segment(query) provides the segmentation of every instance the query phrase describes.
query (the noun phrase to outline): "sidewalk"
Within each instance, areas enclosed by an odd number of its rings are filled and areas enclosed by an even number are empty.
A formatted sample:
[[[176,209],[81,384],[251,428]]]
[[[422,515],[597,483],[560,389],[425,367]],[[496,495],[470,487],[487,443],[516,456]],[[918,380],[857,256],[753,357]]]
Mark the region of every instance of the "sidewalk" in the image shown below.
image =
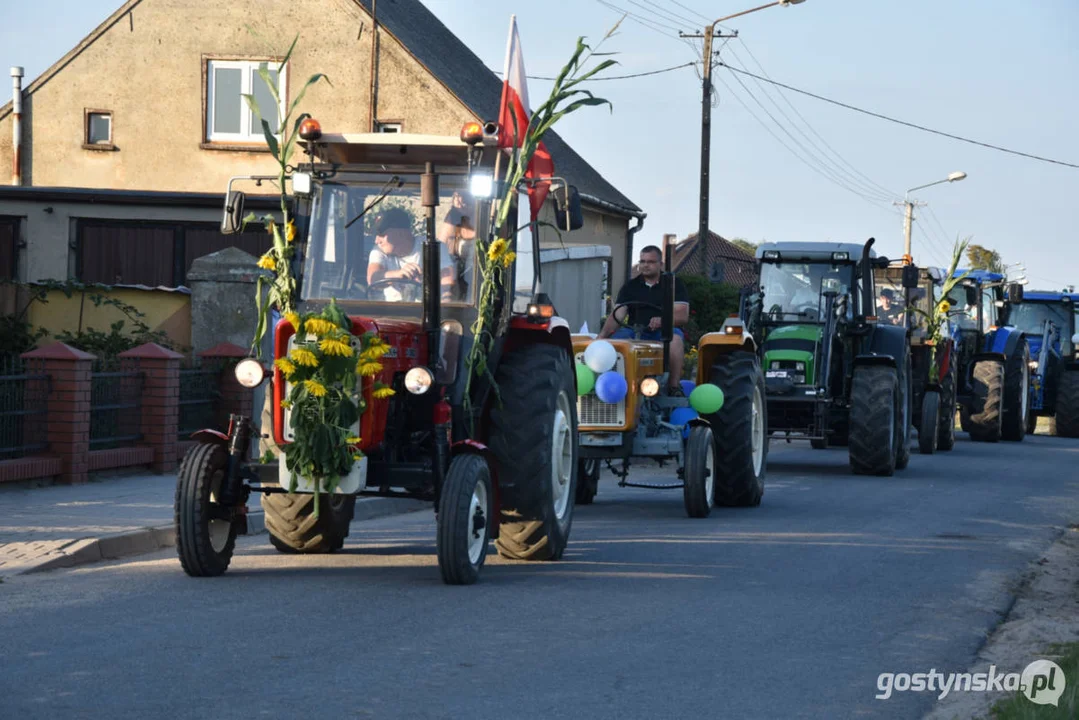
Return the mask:
[[[0,578],[21,574],[77,565],[150,552],[175,545],[173,503],[176,484],[175,473],[161,475],[143,474],[105,478],[78,485],[58,485],[43,487],[0,487]],[[409,499],[366,497],[357,500],[354,522],[428,508],[431,504]],[[265,532],[259,493],[253,493],[248,501],[248,535]]]

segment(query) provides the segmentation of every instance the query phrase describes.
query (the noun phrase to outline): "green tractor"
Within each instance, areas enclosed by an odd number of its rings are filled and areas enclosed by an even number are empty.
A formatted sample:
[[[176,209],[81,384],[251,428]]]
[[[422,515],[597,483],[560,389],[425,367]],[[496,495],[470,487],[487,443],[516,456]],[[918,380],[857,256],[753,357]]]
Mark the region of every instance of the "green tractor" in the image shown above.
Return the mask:
[[[769,437],[788,440],[808,440],[814,448],[822,449],[832,445],[848,447],[851,470],[856,474],[891,476],[896,469],[905,469],[910,459],[912,379],[911,350],[905,326],[889,323],[878,316],[874,291],[874,268],[887,267],[889,259],[875,256],[872,237],[864,245],[821,242],[763,243],[757,250],[760,277],[755,291],[742,299],[742,318],[756,339],[765,377]],[[916,275],[903,280],[916,285]]]

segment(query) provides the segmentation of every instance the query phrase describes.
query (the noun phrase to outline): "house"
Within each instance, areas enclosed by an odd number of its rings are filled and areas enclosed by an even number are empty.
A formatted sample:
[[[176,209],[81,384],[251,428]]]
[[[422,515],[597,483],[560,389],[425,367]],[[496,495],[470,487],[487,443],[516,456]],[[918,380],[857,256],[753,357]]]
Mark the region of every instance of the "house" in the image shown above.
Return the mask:
[[[256,73],[278,61],[298,31],[300,40],[283,73],[274,76],[284,103],[291,103],[307,78],[320,71],[332,80],[309,88],[300,110],[316,116],[325,132],[400,132],[457,135],[466,121],[497,119],[502,80],[417,0],[234,0],[224,3],[207,0],[129,0],[37,79],[17,91],[21,105],[21,129],[14,141],[15,98],[0,109],[0,168],[12,168],[11,187],[0,186],[0,271],[24,282],[67,278],[149,288],[183,288],[193,259],[233,245],[258,255],[269,241],[261,230],[229,237],[218,233],[224,193],[230,177],[274,173],[276,166],[241,94],[253,92],[264,108],[274,103]],[[611,249],[610,273],[617,285],[629,272],[627,259],[645,214],[552,131],[544,138],[560,175],[580,190],[586,227],[564,236],[565,244],[604,245]],[[249,208],[273,208],[272,196],[262,201],[249,193]],[[505,38],[489,39],[501,48]]]
[[[693,233],[674,246],[674,255],[672,259],[672,271],[680,275],[703,275],[716,281],[725,283],[741,288],[754,285],[756,281],[756,261],[753,255],[715,233],[710,231],[708,237],[707,248],[702,248],[698,233]]]

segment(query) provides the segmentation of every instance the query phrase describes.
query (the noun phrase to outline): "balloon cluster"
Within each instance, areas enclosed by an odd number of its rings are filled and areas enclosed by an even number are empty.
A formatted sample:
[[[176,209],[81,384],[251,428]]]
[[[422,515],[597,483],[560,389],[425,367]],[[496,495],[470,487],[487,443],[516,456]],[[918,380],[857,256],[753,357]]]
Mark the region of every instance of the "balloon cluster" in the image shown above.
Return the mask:
[[[584,354],[584,363],[577,362],[576,368],[578,391],[579,395],[586,395],[594,390],[596,395],[602,402],[613,404],[620,402],[625,398],[628,388],[625,378],[614,369],[617,359],[617,351],[607,340],[597,340],[589,345]]]

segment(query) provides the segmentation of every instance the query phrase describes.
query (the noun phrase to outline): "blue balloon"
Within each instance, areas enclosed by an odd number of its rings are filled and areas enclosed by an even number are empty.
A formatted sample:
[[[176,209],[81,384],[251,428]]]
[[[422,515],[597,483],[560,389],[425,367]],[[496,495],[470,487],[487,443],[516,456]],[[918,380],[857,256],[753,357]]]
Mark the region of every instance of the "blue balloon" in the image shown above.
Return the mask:
[[[677,407],[671,413],[669,422],[673,425],[678,426],[683,426],[682,434],[684,438],[688,438],[690,429],[688,422],[693,419],[699,417],[699,413],[695,410],[689,407]]]
[[[695,389],[696,385],[694,381],[682,379],[680,382],[683,392],[687,398],[692,392]]]
[[[627,384],[625,379],[622,375],[615,371],[608,371],[603,373],[596,379],[595,386],[595,392],[598,398],[603,402],[613,404],[620,402],[625,396],[627,392]]]

